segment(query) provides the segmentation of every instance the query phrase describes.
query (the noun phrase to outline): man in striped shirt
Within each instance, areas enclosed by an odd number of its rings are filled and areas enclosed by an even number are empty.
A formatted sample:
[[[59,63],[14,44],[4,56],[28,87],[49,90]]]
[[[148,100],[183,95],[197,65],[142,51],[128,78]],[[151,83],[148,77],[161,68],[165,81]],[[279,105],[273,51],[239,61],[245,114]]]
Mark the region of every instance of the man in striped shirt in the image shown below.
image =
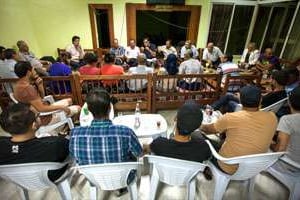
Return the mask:
[[[84,127],[76,127],[72,129],[69,149],[72,156],[74,156],[79,165],[97,164],[104,163],[111,163],[124,162],[133,160],[137,157],[142,155],[142,148],[135,133],[128,127],[120,125],[113,125],[109,119],[110,105],[111,102],[109,94],[104,90],[96,90],[87,95],[86,101],[88,106],[88,110],[95,116],[90,126]]]

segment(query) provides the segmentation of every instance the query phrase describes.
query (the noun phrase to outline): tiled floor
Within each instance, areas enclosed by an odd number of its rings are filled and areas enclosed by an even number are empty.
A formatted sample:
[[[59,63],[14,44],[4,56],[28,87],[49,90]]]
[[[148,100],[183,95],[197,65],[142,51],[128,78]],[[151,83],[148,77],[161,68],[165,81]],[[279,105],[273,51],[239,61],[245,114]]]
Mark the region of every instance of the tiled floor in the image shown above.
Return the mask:
[[[263,173],[256,177],[256,182],[255,189],[253,196],[255,200],[264,200],[268,199],[273,200],[283,200],[288,198],[288,191],[279,183],[267,174]],[[77,174],[72,178],[71,185],[72,195],[74,200],[89,200],[89,185],[85,178]],[[156,199],[163,200],[182,200],[185,196],[185,187],[174,187],[160,184]],[[196,199],[211,200],[214,188],[214,180],[208,182],[200,173],[197,177],[197,188]],[[246,194],[245,184],[237,181],[232,181],[229,185],[224,197],[227,200],[235,200],[246,199]],[[0,200],[15,200],[20,199],[20,189],[16,186],[1,179],[0,180]],[[54,189],[50,189],[44,191],[30,192],[30,199],[35,200],[53,200],[60,199],[58,192]],[[143,200],[147,200],[149,196],[150,182],[149,175],[146,174],[141,177],[141,181],[139,187],[139,199]],[[129,195],[127,194],[117,198],[114,192],[105,192],[101,191],[97,199],[109,200],[108,199],[124,200],[129,199]],[[176,114],[176,111],[163,111],[159,112],[166,118],[169,126],[169,132],[171,132],[174,118]],[[6,134],[2,130],[0,135]]]

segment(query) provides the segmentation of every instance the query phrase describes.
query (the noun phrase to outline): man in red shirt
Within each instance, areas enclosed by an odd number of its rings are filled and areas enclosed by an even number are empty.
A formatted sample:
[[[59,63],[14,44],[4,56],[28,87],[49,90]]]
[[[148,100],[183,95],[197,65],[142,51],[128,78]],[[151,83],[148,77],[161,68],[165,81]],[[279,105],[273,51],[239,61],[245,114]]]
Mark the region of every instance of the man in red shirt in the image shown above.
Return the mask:
[[[111,53],[106,53],[104,57],[104,62],[105,62],[103,66],[101,67],[100,71],[101,75],[122,75],[124,74],[124,70],[123,67],[116,65],[114,65],[115,59],[115,55]],[[102,81],[105,87],[106,86],[110,86],[118,84],[118,81],[116,80],[112,81]]]
[[[79,68],[79,71],[81,75],[100,75],[100,70],[97,66],[98,62],[98,57],[93,53],[86,53],[83,59],[87,64]]]

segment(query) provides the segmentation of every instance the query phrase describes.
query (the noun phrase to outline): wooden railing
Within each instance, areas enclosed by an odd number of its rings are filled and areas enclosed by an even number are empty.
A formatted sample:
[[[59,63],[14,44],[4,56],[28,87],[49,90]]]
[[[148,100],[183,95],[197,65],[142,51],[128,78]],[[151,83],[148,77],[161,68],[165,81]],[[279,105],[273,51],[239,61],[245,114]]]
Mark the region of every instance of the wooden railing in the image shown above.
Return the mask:
[[[74,104],[83,105],[88,92],[97,89],[105,89],[113,96],[117,98],[118,102],[115,106],[115,110],[135,110],[136,102],[139,101],[141,109],[154,114],[157,110],[164,109],[176,109],[186,101],[190,99],[202,104],[209,104],[213,102],[228,91],[230,84],[238,82],[240,87],[247,84],[251,84],[260,85],[259,77],[255,75],[250,75],[228,76],[223,88],[221,87],[220,74],[201,74],[179,75],[159,75],[155,74],[133,75],[102,75],[96,76],[73,74],[69,76],[49,77],[43,77],[43,83],[46,95],[53,95],[54,99],[72,98]],[[0,105],[2,108],[8,105],[9,97],[9,92],[12,92],[12,87],[18,79],[0,79]],[[193,85],[183,89],[178,88],[178,83],[183,80],[188,81],[192,79],[197,81],[197,86]]]

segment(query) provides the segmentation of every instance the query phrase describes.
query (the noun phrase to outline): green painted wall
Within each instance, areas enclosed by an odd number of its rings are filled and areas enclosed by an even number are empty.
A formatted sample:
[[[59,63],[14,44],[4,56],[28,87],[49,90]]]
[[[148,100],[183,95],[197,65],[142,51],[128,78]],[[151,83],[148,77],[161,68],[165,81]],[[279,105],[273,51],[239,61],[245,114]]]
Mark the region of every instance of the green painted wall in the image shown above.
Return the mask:
[[[71,43],[71,37],[78,34],[81,38],[81,43],[84,48],[92,48],[92,43],[90,23],[88,9],[88,3],[113,4],[114,32],[116,39],[117,37],[122,45],[126,45],[127,37],[126,17],[125,8],[125,3],[145,3],[147,0],[133,0],[129,1],[119,0],[0,0],[0,45],[7,47],[15,47],[16,42],[21,39],[28,42],[31,50],[39,57],[45,55],[51,55],[56,56],[56,48],[62,48]],[[186,0],[186,5],[201,5],[201,13],[198,36],[197,47],[204,47],[205,45],[209,29],[209,12],[211,4],[209,0]]]

